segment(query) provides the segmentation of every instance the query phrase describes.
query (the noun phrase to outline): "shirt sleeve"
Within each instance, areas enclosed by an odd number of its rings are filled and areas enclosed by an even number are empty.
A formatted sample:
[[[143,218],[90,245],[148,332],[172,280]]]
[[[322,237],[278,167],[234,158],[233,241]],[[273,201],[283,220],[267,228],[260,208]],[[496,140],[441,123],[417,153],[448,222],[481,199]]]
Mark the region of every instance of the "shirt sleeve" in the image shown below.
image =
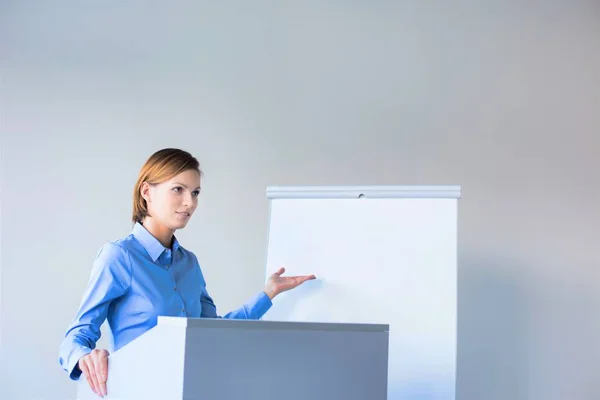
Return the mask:
[[[128,254],[125,249],[113,243],[107,243],[99,251],[94,262],[90,278],[79,307],[74,318],[68,328],[59,350],[59,363],[68,374],[71,379],[75,380],[79,379],[81,372],[77,365],[80,358],[89,353],[96,347],[96,343],[100,337],[100,328],[107,316],[111,302],[125,293],[131,285],[131,265]]]
[[[264,291],[259,292],[257,295],[241,307],[222,316],[218,316],[216,308],[213,300],[204,287],[201,296],[202,312],[200,317],[211,318],[238,319],[259,319],[272,307],[272,301]]]
[[[198,274],[198,282],[202,287],[200,298],[202,310],[201,317],[206,318],[240,319],[249,319],[258,320],[272,307],[272,301],[264,291],[260,292],[252,298],[241,307],[222,316],[219,316],[214,302],[212,298],[209,294],[206,288],[206,283],[197,259],[193,254],[195,260]]]

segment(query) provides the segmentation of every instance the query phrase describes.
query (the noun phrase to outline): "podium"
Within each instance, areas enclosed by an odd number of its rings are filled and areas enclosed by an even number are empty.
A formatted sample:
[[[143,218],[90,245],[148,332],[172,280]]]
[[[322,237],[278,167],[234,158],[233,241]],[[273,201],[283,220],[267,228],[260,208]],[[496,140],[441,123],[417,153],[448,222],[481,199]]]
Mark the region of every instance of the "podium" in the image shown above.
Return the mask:
[[[380,324],[326,323],[192,318],[174,317],[158,317],[157,326],[110,355],[106,400],[239,400],[329,400],[333,399],[356,400],[387,400],[389,325]],[[91,391],[86,379],[82,375],[77,386],[77,400],[101,399]]]

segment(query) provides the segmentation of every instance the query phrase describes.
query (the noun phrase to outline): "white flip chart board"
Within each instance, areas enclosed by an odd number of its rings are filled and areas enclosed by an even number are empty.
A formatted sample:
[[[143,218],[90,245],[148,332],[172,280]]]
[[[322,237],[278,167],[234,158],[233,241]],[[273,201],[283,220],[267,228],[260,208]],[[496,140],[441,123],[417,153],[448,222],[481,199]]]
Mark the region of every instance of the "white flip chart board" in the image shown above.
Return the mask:
[[[329,186],[285,187],[267,187],[270,208],[266,266],[267,277],[281,266],[286,266],[286,275],[316,274],[317,279],[276,297],[272,309],[262,318],[268,320],[326,322],[381,323],[390,325],[388,399],[418,399],[455,400],[457,296],[457,202],[461,195],[461,186]]]

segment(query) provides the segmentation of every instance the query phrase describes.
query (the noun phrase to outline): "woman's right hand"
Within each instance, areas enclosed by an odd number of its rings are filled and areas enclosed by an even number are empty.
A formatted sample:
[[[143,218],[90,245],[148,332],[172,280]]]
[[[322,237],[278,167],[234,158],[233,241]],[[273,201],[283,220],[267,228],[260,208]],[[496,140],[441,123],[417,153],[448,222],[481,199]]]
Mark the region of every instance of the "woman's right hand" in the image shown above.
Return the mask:
[[[107,394],[106,384],[108,373],[108,360],[109,352],[105,350],[94,349],[93,351],[80,359],[78,363],[79,368],[87,380],[90,387],[96,394],[102,397]]]

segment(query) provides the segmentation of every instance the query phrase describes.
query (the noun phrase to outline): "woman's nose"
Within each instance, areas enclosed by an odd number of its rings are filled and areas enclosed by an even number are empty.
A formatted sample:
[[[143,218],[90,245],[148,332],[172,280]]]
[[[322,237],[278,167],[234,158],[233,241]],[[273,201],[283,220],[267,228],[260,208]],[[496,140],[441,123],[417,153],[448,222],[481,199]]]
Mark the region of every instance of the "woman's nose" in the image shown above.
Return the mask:
[[[188,194],[188,195],[183,196],[183,202],[185,206],[191,206],[194,204],[195,198],[192,194]]]

